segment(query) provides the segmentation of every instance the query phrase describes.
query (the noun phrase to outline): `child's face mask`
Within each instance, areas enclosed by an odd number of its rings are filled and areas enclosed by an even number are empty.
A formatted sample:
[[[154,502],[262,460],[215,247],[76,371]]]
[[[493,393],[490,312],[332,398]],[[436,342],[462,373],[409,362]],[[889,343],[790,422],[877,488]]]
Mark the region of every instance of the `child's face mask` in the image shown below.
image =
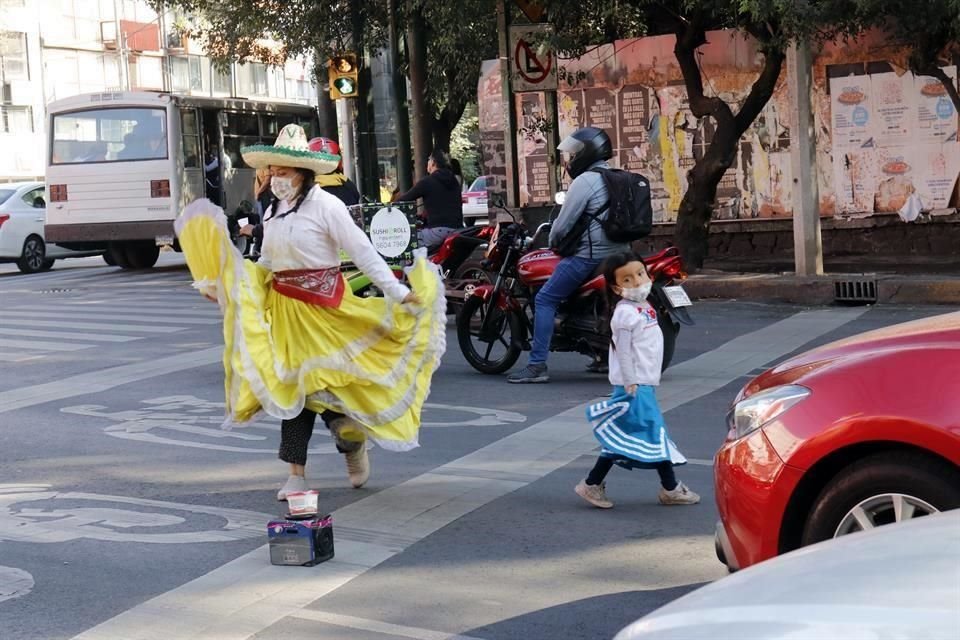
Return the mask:
[[[646,301],[650,294],[652,289],[652,283],[648,282],[637,287],[629,288],[621,288],[621,292],[620,294],[623,299],[634,302],[642,302]]]

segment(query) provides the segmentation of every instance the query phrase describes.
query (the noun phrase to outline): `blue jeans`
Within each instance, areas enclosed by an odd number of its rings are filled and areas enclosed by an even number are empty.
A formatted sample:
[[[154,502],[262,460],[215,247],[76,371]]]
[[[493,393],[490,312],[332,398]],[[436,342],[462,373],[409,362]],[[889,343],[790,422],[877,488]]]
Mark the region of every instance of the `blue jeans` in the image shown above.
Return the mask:
[[[536,365],[546,363],[555,326],[555,322],[558,306],[589,279],[601,261],[594,259],[571,256],[560,261],[555,271],[536,295],[534,309],[534,338],[529,363]]]

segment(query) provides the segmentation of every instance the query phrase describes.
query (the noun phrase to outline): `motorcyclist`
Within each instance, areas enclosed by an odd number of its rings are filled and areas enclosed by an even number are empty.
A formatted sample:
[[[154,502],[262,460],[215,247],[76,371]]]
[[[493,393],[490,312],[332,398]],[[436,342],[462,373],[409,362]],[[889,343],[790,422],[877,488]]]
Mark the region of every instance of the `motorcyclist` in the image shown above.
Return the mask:
[[[427,165],[427,176],[422,179],[408,192],[394,197],[394,201],[413,201],[422,198],[424,207],[423,217],[426,227],[418,232],[419,244],[433,250],[440,246],[446,238],[463,227],[462,198],[460,183],[453,172],[449,155],[443,151],[437,150],[430,155]]]
[[[580,238],[574,254],[562,259],[551,276],[536,295],[534,310],[534,333],[532,349],[527,366],[507,378],[509,383],[549,383],[547,360],[553,335],[557,310],[560,304],[592,276],[604,259],[611,255],[625,252],[629,247],[628,243],[615,243],[607,237],[601,225],[608,200],[608,193],[602,175],[590,169],[608,169],[613,152],[611,140],[601,128],[587,127],[577,130],[561,142],[557,150],[568,156],[566,169],[572,180],[559,216],[552,226],[549,238],[550,247],[556,248],[573,228],[582,215],[590,216],[602,212],[589,225]]]

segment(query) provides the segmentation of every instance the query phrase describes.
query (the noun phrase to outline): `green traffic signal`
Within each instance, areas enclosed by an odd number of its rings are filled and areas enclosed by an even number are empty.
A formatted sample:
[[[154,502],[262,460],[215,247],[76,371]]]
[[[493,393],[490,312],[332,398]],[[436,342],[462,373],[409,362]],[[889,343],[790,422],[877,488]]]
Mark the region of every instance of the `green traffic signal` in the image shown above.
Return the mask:
[[[351,78],[345,77],[341,77],[334,80],[334,85],[341,95],[346,96],[356,94],[356,84]]]

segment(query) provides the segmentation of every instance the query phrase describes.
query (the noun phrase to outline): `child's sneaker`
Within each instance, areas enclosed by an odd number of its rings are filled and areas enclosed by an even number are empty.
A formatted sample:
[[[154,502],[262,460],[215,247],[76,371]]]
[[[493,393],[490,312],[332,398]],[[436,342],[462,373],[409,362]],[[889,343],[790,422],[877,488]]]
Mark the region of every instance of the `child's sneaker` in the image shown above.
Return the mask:
[[[658,498],[660,505],[692,505],[700,502],[700,496],[692,491],[681,482],[673,490],[669,491],[661,487]]]
[[[612,508],[614,505],[607,497],[605,493],[605,482],[598,485],[587,485],[584,479],[575,488],[575,492],[586,501],[599,508],[606,509]]]

